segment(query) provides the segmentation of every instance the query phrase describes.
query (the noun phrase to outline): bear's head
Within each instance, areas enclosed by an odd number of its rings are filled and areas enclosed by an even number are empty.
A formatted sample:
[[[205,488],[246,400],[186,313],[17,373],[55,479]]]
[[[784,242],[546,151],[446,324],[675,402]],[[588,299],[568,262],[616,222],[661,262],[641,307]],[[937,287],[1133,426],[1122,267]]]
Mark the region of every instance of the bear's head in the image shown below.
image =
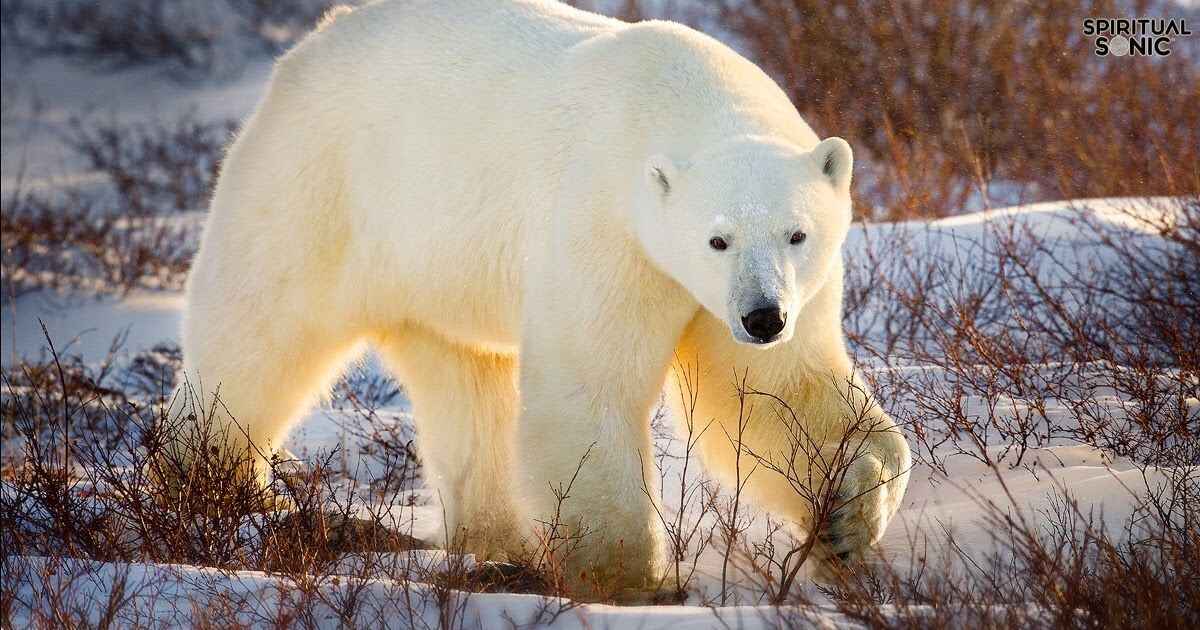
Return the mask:
[[[850,181],[853,155],[848,144],[840,138],[828,138],[807,152],[769,138],[748,136],[730,140],[685,158],[657,154],[647,158],[635,208],[638,237],[651,260],[690,292],[697,301],[714,316],[727,323],[736,341],[766,347],[790,340],[802,309],[832,276],[851,222]]]

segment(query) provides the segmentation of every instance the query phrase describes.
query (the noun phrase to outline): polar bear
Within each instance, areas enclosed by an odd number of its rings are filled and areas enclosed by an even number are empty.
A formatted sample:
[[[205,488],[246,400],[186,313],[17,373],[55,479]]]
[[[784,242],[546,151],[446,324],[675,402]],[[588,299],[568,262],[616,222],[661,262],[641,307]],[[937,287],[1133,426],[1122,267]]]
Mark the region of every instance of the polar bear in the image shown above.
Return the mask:
[[[376,350],[410,393],[426,475],[443,500],[449,532],[483,557],[500,557],[536,540],[537,526],[552,519],[590,535],[569,562],[581,577],[616,574],[632,588],[654,583],[662,546],[649,491],[650,417],[677,360],[698,367],[695,416],[718,424],[702,438],[706,464],[715,475],[731,478],[739,451],[763,463],[746,483],[746,495],[802,530],[813,527],[813,507],[795,487],[851,436],[855,455],[830,490],[841,503],[821,537],[822,559],[857,555],[878,539],[904,492],[910,457],[904,438],[856,378],[841,332],[842,246],[850,224],[851,149],[843,139],[819,140],[776,84],[757,67],[714,39],[671,22],[624,23],[551,2],[478,0],[448,3],[385,1],[342,12],[279,60],[264,97],[227,153],[188,283],[183,348],[187,378],[214,390],[254,445],[278,445],[296,419],[364,343]],[[739,409],[735,374],[779,404],[759,404],[735,446]],[[567,501],[553,495],[582,465]],[[847,417],[870,420],[847,431]]]

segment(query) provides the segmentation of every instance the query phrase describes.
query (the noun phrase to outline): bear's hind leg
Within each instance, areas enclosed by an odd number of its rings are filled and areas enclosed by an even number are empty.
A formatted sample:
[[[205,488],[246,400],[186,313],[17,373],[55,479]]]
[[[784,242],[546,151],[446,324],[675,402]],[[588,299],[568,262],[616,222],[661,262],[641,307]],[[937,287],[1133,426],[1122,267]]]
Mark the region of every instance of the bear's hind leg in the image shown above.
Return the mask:
[[[511,496],[510,465],[513,455],[513,434],[518,402],[515,357],[476,351],[453,343],[433,333],[418,329],[410,329],[375,341],[380,354],[406,387],[413,405],[419,452],[428,482],[438,493],[446,517],[445,530],[447,547],[460,545],[481,559],[501,558],[518,553],[520,542]]]
[[[358,347],[354,339],[330,327],[307,327],[302,324],[290,325],[267,309],[233,309],[225,304],[211,305],[202,300],[204,296],[193,296],[193,305],[184,324],[185,381],[176,396],[179,413],[213,410],[215,427],[224,434],[230,448],[247,450],[257,478],[265,484],[269,471],[266,459],[279,449],[290,428],[337,375]]]

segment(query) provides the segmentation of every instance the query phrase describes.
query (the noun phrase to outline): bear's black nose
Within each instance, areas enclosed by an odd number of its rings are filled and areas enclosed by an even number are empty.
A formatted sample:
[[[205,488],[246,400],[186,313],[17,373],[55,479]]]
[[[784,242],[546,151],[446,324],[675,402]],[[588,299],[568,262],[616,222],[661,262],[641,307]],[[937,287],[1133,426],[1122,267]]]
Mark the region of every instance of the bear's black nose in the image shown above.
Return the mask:
[[[742,318],[742,322],[746,331],[760,343],[766,343],[772,340],[785,326],[786,316],[778,307],[758,308]]]

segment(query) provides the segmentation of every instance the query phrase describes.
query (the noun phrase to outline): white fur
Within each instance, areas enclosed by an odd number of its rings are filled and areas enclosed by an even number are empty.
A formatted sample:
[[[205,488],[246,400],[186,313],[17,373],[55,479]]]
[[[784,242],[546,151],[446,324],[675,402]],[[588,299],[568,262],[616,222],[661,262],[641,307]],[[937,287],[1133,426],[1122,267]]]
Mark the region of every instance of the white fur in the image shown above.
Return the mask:
[[[554,510],[551,486],[568,481],[589,445],[596,445],[563,509],[567,523],[582,519],[595,534],[579,562],[604,570],[620,562],[628,578],[640,584],[654,572],[658,533],[641,483],[652,453],[648,418],[676,356],[702,365],[699,417],[731,426],[738,418],[732,375],[749,369],[751,385],[787,399],[811,432],[825,437],[846,413],[845,383],[854,377],[841,334],[841,246],[849,224],[850,147],[837,138],[820,142],[775,83],[752,64],[707,36],[666,21],[630,25],[548,2],[381,2],[333,17],[280,61],[263,100],[228,153],[189,282],[184,337],[185,368],[192,382],[214,390],[256,443],[279,445],[290,425],[365,341],[377,348],[411,393],[426,472],[446,503],[451,535],[466,527],[470,546],[484,555],[502,554]],[[847,531],[858,549],[877,539],[905,489],[908,449],[886,415],[871,407],[885,432],[866,436],[869,458],[848,482],[868,490],[879,477],[890,481],[865,496]],[[786,330],[768,346],[749,346],[739,318],[763,295],[788,312]],[[781,481],[759,472],[748,490],[765,507],[805,527],[807,509]],[[745,447],[772,458],[786,431],[762,404]],[[730,475],[734,452],[718,429],[705,438],[706,462],[717,474]],[[707,243],[718,232],[729,239],[730,249],[717,253]],[[797,228],[809,235],[801,246],[787,242]]]

